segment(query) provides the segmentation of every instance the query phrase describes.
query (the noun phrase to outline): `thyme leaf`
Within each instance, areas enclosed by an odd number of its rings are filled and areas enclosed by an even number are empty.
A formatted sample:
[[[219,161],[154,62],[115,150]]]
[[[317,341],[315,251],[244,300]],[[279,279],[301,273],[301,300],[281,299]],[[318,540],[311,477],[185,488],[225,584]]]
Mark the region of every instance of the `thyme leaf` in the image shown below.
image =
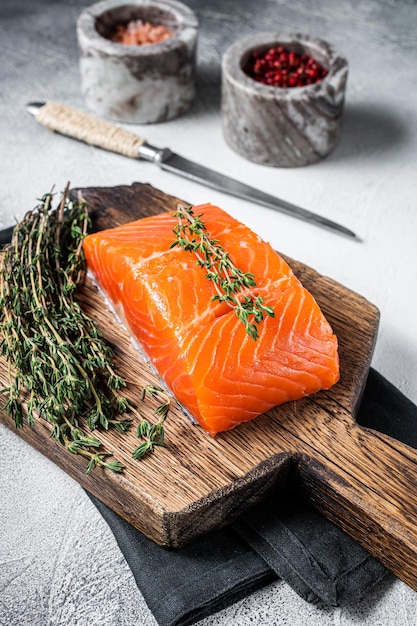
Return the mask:
[[[142,401],[148,396],[158,397],[162,394],[163,399],[153,413],[158,419],[156,423],[152,424],[147,420],[143,420],[138,424],[137,431],[137,435],[142,441],[132,454],[133,458],[137,459],[143,457],[146,453],[154,451],[155,446],[164,446],[164,424],[170,408],[170,402],[169,398],[161,387],[153,385],[147,385],[142,390]]]
[[[36,208],[26,214],[22,221],[15,227],[11,243],[6,246],[0,258],[0,353],[8,362],[9,385],[1,391],[6,397],[4,407],[18,428],[26,422],[33,426],[38,419],[44,419],[50,424],[52,437],[74,454],[82,455],[88,459],[87,472],[99,465],[117,473],[124,469],[119,461],[109,461],[110,453],[105,451],[100,440],[90,433],[100,430],[114,429],[122,433],[129,429],[132,420],[125,413],[136,415],[149,443],[146,451],[164,443],[163,423],[167,413],[153,426],[144,420],[131,401],[120,392],[127,384],[113,369],[113,353],[94,321],[84,313],[74,296],[85,275],[85,264],[82,242],[89,229],[88,207],[83,200],[71,201],[68,184],[57,209],[52,208],[53,193],[44,194]]]
[[[184,250],[193,253],[196,257],[196,264],[206,270],[205,278],[212,282],[217,293],[212,296],[212,301],[224,302],[235,311],[236,315],[245,326],[247,334],[255,341],[259,338],[259,325],[267,316],[274,317],[274,311],[272,307],[264,304],[264,299],[260,296],[254,296],[248,291],[256,286],[255,275],[250,272],[244,272],[239,268],[235,266],[229,255],[218,240],[212,239],[205,224],[202,219],[204,214],[196,215],[192,206],[184,207],[179,205],[174,215],[178,221],[173,231],[176,238],[170,247],[178,246]]]

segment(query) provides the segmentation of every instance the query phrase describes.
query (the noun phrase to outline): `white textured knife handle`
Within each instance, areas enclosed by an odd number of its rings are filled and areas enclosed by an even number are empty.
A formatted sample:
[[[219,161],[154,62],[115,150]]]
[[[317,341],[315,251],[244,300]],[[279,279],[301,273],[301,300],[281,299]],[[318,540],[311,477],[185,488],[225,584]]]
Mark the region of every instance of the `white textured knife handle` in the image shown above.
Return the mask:
[[[130,157],[138,158],[139,147],[145,143],[144,139],[106,120],[101,119],[93,115],[82,112],[69,106],[54,102],[49,102],[40,107],[36,117],[37,121],[49,129],[71,137],[89,144]]]

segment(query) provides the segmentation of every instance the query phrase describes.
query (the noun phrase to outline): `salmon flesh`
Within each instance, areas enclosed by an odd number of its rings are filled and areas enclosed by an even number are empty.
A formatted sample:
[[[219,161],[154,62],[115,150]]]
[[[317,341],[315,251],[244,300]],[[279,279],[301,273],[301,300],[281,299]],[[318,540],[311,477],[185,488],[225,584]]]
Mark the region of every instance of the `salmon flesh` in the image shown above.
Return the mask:
[[[87,264],[98,285],[110,300],[116,313],[142,348],[162,379],[180,403],[209,434],[214,435],[254,418],[285,402],[296,400],[333,386],[339,380],[339,366],[337,338],[314,298],[302,285],[283,258],[255,233],[221,209],[210,204],[193,207],[195,215],[201,214],[210,236],[223,246],[236,266],[255,275],[256,286],[249,289],[251,294],[263,297],[265,304],[274,308],[274,317],[267,317],[259,324],[259,338],[255,341],[246,332],[245,327],[232,308],[225,303],[211,300],[216,293],[214,285],[205,276],[207,270],[197,265],[195,255],[178,247],[170,247],[175,239],[173,230],[178,222],[172,211],[145,218],[117,227],[88,235],[83,242]]]

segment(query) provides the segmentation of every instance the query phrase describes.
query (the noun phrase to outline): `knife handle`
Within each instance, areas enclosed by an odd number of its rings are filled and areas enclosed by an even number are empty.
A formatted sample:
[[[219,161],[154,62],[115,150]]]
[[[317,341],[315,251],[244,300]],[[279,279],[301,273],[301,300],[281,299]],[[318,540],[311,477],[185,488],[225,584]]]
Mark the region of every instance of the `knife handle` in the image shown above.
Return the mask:
[[[140,146],[145,143],[144,139],[120,127],[109,121],[101,119],[91,114],[85,113],[64,104],[53,102],[48,102],[39,107],[35,115],[38,122],[51,130],[95,146],[133,158],[138,158]]]

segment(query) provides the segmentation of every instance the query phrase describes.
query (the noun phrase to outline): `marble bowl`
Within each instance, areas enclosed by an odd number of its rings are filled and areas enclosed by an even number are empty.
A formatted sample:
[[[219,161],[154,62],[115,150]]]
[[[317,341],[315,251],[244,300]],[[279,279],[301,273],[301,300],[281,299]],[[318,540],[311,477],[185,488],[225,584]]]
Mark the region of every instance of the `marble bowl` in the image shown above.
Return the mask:
[[[278,167],[294,167],[312,164],[327,156],[335,147],[340,135],[348,70],[347,61],[334,50],[333,46],[325,41],[300,34],[285,35],[269,32],[249,36],[238,41],[227,49],[222,60],[222,124],[224,137],[228,145],[240,155],[256,163]],[[302,87],[280,88],[265,85],[248,76],[243,70],[253,50],[261,52],[280,44],[290,50],[312,57],[328,70],[326,77],[320,82]]]
[[[167,121],[186,112],[195,97],[195,62],[198,28],[197,17],[187,6],[175,0],[104,0],[84,9],[77,21],[77,33],[80,56],[81,89],[88,108],[99,115],[119,121],[143,124]],[[126,45],[109,39],[116,26],[138,19],[164,26],[173,32],[172,36],[162,42],[143,45]]]

